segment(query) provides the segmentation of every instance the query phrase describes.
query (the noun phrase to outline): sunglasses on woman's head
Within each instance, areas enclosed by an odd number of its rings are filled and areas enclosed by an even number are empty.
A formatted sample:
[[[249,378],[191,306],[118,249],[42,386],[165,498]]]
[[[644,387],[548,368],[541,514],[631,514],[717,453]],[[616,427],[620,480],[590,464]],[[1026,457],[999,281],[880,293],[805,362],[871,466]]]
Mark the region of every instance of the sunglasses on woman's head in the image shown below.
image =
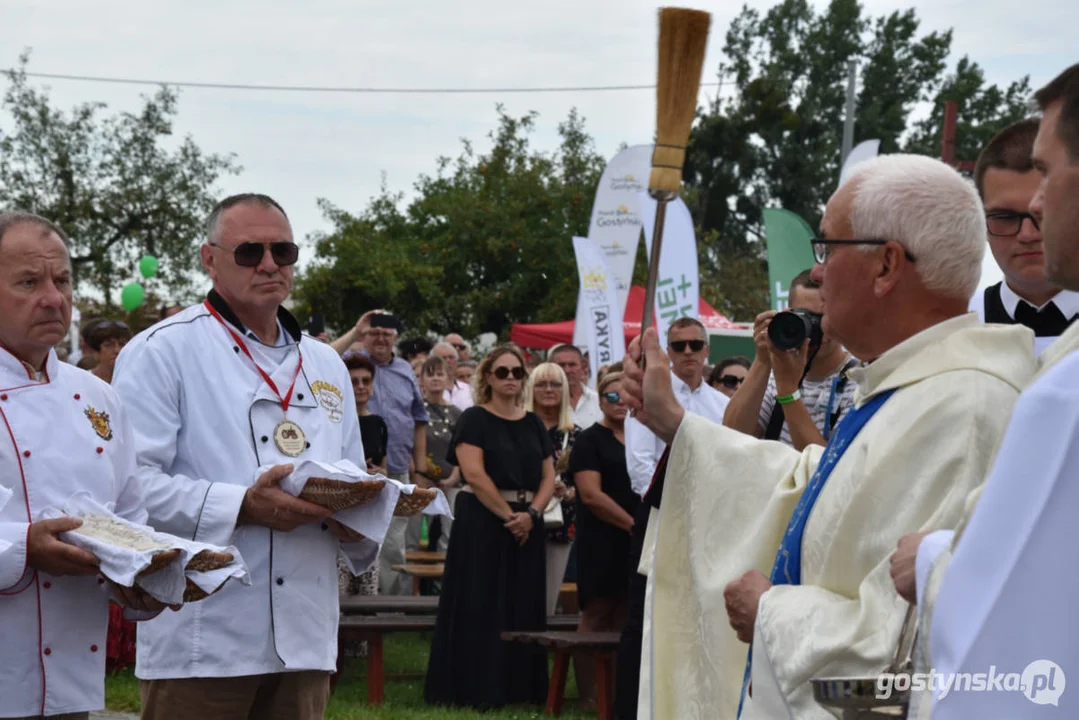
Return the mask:
[[[236,264],[242,267],[256,267],[261,263],[264,257],[267,245],[255,242],[243,242],[231,250]],[[297,243],[286,241],[268,243],[273,262],[280,267],[291,266],[297,262],[299,250]],[[217,245],[213,245],[227,252],[230,250]]]
[[[702,340],[692,340],[688,341],[684,340],[679,340],[670,342],[671,349],[678,353],[683,353],[688,345],[692,352],[700,352],[705,346],[705,342]]]
[[[729,389],[734,389],[739,387],[744,381],[744,377],[740,377],[732,375],[724,375],[719,378],[719,382],[725,387]]]
[[[515,380],[521,380],[525,378],[527,374],[523,367],[518,366],[511,369],[507,367],[504,366],[493,369],[493,373],[498,380],[506,380],[511,374]]]
[[[603,398],[608,402],[613,404],[620,402],[620,393],[616,392],[607,392],[603,394]]]

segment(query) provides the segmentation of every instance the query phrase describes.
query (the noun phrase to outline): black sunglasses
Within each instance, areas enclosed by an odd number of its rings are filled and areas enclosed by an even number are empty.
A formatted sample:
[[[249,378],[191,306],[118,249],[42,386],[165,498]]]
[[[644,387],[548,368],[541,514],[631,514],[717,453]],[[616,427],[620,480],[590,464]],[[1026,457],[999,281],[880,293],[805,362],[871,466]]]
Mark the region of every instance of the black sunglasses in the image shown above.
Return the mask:
[[[726,388],[731,389],[737,389],[744,381],[744,377],[740,377],[732,375],[724,375],[719,378],[719,382]]]
[[[231,250],[237,265],[243,267],[256,267],[261,263],[264,257],[267,245],[262,243],[252,242],[243,242]],[[273,262],[280,267],[291,266],[297,262],[299,251],[298,244],[287,241],[268,243]],[[212,245],[227,252],[228,250],[218,245]]]
[[[525,378],[527,373],[523,367],[518,366],[511,369],[504,366],[502,366],[493,370],[493,374],[500,380],[506,380],[511,374],[515,380],[521,380]]]
[[[893,241],[885,240],[867,239],[831,239],[815,237],[810,239],[814,255],[815,261],[819,264],[824,264],[829,256],[829,245],[864,245],[883,246]],[[916,260],[912,253],[904,247],[904,252],[907,259],[911,262],[915,262]]]
[[[1018,235],[1021,231],[1024,219],[1029,219],[1034,229],[1040,231],[1038,220],[1028,212],[1016,212],[1000,211],[987,214],[986,219],[988,234],[999,237],[1013,237]]]
[[[701,340],[692,340],[688,341],[684,340],[680,340],[670,342],[670,346],[675,352],[680,353],[685,352],[687,345],[692,352],[698,352],[705,348],[705,341]]]
[[[603,394],[603,398],[609,403],[614,404],[620,402],[620,393],[614,392],[607,392]]]
[[[121,321],[112,321],[106,320],[98,323],[94,326],[95,330],[102,330],[115,327],[125,330],[129,329],[128,325]]]
[[[456,350],[461,351],[468,349],[468,345],[464,344],[459,344],[453,343],[452,345]]]

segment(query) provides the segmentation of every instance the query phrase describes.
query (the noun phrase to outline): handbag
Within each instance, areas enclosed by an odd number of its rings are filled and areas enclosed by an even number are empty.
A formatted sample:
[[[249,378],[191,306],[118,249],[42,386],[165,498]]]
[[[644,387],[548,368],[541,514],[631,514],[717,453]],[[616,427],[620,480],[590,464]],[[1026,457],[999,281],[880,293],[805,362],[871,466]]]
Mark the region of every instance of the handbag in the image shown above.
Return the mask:
[[[557,496],[553,496],[543,512],[544,527],[549,530],[561,528],[564,524],[564,518],[561,506],[561,501]],[[561,457],[565,456],[568,443],[569,432],[564,434]]]

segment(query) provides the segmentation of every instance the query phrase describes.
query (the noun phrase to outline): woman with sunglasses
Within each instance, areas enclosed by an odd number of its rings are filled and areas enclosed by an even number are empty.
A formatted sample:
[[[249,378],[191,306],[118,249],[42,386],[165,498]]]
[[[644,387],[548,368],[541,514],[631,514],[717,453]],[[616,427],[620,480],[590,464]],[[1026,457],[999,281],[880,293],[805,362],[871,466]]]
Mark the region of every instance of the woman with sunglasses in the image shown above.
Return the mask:
[[[550,437],[556,470],[555,495],[561,502],[563,525],[548,530],[546,544],[547,614],[554,614],[562,582],[565,578],[575,532],[576,491],[571,478],[566,472],[571,452],[580,431],[571,418],[568,384],[564,371],[557,364],[546,362],[537,366],[529,377],[525,397],[525,410],[536,413],[546,428]]]
[[[628,615],[629,576],[627,569],[630,553],[630,543],[639,497],[632,489],[626,463],[624,425],[627,409],[622,400],[622,372],[608,372],[603,378],[598,388],[603,419],[580,434],[571,459],[569,471],[578,489],[577,542],[578,597],[582,612],[578,632],[621,631]],[[590,699],[594,694],[591,665],[577,661],[578,685],[582,699]]]
[[[554,492],[555,474],[550,438],[540,418],[520,407],[526,378],[525,360],[516,346],[502,346],[491,351],[478,366],[474,382],[475,405],[462,413],[446,458],[460,468],[464,485],[456,500],[453,530],[450,538],[434,636],[425,683],[425,701],[429,704],[463,706],[483,710],[516,703],[543,704],[547,691],[547,657],[543,648],[501,641],[502,631],[544,631],[546,623],[545,537],[542,514]]]
[[[738,389],[744,382],[751,364],[750,360],[742,356],[731,356],[720,361],[712,370],[708,378],[709,386],[722,393],[729,398],[734,396]]]

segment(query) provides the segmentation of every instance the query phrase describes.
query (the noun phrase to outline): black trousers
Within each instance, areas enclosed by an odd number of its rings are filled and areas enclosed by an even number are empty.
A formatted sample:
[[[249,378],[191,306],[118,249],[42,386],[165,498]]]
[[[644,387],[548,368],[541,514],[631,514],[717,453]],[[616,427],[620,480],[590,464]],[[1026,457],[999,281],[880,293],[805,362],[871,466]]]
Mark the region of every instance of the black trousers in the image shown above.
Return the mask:
[[[630,573],[628,602],[628,619],[622,633],[616,659],[614,712],[617,720],[637,720],[641,654],[647,578],[637,572],[643,549],[644,538],[651,507],[642,501],[635,515],[635,525],[631,540],[628,572]]]

